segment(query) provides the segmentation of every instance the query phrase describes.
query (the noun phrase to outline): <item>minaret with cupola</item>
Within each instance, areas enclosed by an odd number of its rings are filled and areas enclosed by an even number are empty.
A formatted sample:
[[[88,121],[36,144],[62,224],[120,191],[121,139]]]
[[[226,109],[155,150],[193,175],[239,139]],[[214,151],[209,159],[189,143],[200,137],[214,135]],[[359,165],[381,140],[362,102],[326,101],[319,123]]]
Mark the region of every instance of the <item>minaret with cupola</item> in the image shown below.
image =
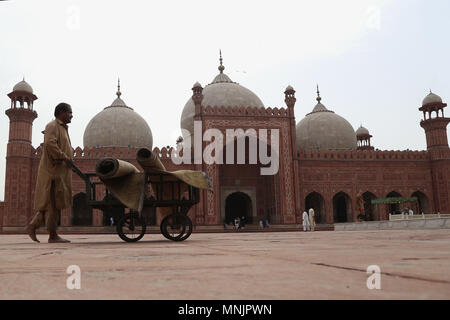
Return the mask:
[[[32,195],[32,132],[33,121],[37,118],[37,114],[34,110],[34,101],[38,98],[33,92],[32,88],[24,79],[15,85],[12,92],[7,95],[11,100],[11,107],[4,112],[10,118],[9,137],[7,146],[5,188],[5,195],[6,213],[3,219],[3,226],[15,227],[18,226],[24,226],[32,212],[32,207],[33,202]]]
[[[429,94],[426,96],[422,103],[422,107],[418,109],[423,112],[423,119],[420,124],[422,128],[424,128],[426,134],[427,148],[428,150],[437,149],[448,149],[447,126],[450,121],[450,118],[444,116],[444,108],[448,105],[445,103],[443,103],[441,97],[431,92],[431,89]]]
[[[441,100],[441,97],[431,92],[425,97],[419,110],[423,112],[424,119],[420,122],[421,127],[425,129],[427,148],[431,162],[431,171],[433,188],[434,202],[436,212],[450,212],[450,189],[448,183],[450,179],[450,152],[447,135],[447,126],[450,121],[450,118],[444,116],[444,108],[448,105]]]
[[[371,144],[370,140],[372,136],[366,128],[361,125],[357,130],[356,132],[357,140],[357,150],[374,150],[374,148]]]

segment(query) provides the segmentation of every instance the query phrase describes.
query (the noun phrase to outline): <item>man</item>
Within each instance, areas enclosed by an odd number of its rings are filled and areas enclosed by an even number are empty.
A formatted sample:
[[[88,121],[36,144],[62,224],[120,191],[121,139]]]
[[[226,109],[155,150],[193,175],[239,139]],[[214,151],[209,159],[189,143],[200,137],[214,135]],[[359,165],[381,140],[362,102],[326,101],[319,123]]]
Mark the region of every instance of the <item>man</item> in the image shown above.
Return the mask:
[[[309,217],[307,212],[305,210],[302,215],[303,225],[303,231],[309,231],[310,229]]]
[[[309,216],[310,230],[313,231],[314,231],[315,227],[314,210],[315,209],[311,208],[309,210]]]
[[[66,103],[61,103],[56,106],[54,113],[55,119],[47,124],[44,132],[44,142],[39,167],[35,191],[34,208],[37,212],[30,223],[25,229],[30,237],[33,241],[40,242],[36,236],[36,230],[42,225],[44,218],[49,235],[48,243],[52,243],[71,242],[60,237],[56,233],[58,217],[61,209],[72,207],[72,176],[70,164],[73,156],[73,151],[68,133],[68,128],[67,124],[71,122],[72,117],[72,110],[70,105]]]

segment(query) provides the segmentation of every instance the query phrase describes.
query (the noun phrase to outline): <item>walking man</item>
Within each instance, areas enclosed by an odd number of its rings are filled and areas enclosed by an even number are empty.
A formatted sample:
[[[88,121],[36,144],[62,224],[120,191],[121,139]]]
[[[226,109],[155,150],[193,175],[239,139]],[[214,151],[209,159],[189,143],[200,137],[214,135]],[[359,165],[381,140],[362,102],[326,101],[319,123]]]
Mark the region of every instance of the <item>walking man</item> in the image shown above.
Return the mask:
[[[30,237],[33,241],[40,242],[36,236],[36,231],[42,224],[44,219],[49,236],[48,243],[54,243],[69,242],[71,241],[59,237],[56,231],[58,218],[61,209],[72,207],[72,175],[70,163],[72,161],[73,151],[68,133],[68,128],[67,124],[71,122],[72,117],[72,110],[70,105],[66,103],[61,103],[56,106],[54,113],[55,119],[47,124],[44,132],[44,142],[39,167],[35,191],[34,208],[37,212],[30,223],[25,229]]]
[[[315,209],[311,208],[309,210],[309,214],[310,230],[313,231],[314,231],[315,227],[315,223],[314,214],[315,216],[314,210]]]
[[[303,231],[309,231],[310,229],[309,217],[307,212],[305,210],[302,215],[303,225]]]

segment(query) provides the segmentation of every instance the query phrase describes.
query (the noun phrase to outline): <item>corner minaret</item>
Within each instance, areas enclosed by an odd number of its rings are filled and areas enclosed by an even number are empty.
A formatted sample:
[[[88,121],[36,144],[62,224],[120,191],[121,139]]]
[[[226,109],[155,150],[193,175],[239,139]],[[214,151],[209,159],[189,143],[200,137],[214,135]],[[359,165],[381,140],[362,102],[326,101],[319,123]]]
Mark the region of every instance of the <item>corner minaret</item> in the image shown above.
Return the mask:
[[[11,100],[10,108],[4,112],[10,118],[9,137],[7,147],[5,185],[5,202],[6,210],[3,221],[3,226],[24,226],[32,212],[32,183],[31,179],[32,171],[32,130],[33,122],[37,117],[37,113],[33,110],[34,101],[38,98],[34,94],[31,86],[24,79],[15,85],[12,92],[7,95]]]
[[[444,108],[448,105],[445,103],[443,103],[441,98],[430,90],[430,94],[426,96],[422,103],[422,107],[418,109],[423,112],[424,119],[420,123],[421,127],[424,128],[426,134],[427,148],[428,150],[439,149],[448,149],[447,126],[450,121],[450,118],[444,116]]]
[[[436,212],[450,212],[450,189],[448,182],[450,179],[450,172],[448,169],[450,166],[450,150],[448,145],[447,130],[447,126],[450,121],[450,118],[444,116],[444,109],[448,104],[443,103],[441,98],[430,90],[430,94],[425,97],[419,110],[423,112],[424,118],[420,123],[421,127],[424,128],[426,135],[427,148],[431,162],[431,169],[434,207]]]

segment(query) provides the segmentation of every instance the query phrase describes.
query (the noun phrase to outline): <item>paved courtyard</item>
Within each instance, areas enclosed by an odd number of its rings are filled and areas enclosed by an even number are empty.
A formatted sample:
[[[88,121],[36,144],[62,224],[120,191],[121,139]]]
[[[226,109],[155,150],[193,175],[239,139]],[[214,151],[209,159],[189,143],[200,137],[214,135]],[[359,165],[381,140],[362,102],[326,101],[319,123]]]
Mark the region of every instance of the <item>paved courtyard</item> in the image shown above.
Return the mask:
[[[450,230],[395,230],[397,231],[324,232],[193,233],[187,241],[179,243],[169,241],[157,234],[147,234],[139,243],[125,243],[115,235],[65,235],[73,242],[69,244],[47,244],[45,235],[38,235],[41,243],[33,243],[26,235],[0,235],[0,299],[275,299],[450,299]],[[81,289],[69,290],[66,286],[68,275],[66,271],[69,265],[79,265],[81,272]],[[368,265],[379,265],[381,272],[381,289],[368,290],[366,283],[368,278],[367,269]]]

